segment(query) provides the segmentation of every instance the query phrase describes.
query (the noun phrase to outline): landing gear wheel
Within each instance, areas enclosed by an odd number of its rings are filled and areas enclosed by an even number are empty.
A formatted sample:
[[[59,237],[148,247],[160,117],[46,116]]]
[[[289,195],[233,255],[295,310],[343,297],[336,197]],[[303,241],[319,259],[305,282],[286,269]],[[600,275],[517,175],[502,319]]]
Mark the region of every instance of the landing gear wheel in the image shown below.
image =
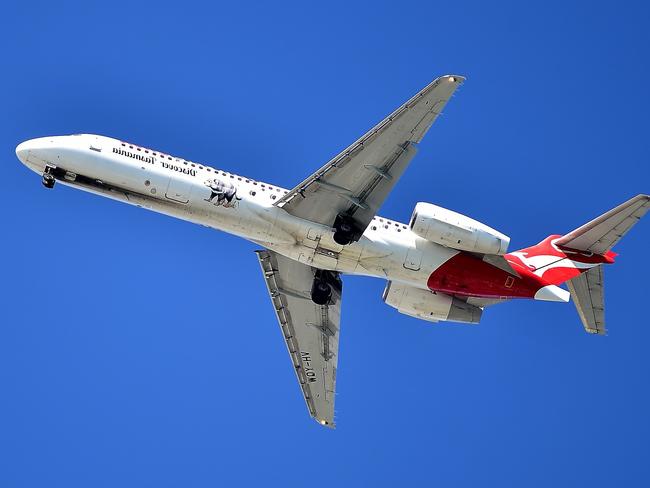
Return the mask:
[[[45,173],[44,175],[43,173],[42,183],[46,188],[50,189],[54,187],[56,181],[54,177],[50,174],[49,173]]]
[[[318,305],[330,305],[337,302],[340,298],[342,287],[342,283],[338,272],[320,269],[316,269],[314,273],[314,280],[311,289],[311,298],[314,303]]]
[[[315,280],[312,287],[311,293],[311,297],[312,301],[318,305],[325,305],[329,302],[331,298],[332,292],[330,285],[326,282],[322,280]]]
[[[352,241],[352,239],[350,235],[346,233],[339,231],[335,231],[333,238],[336,243],[343,246],[350,244]]]
[[[340,215],[336,218],[334,226],[335,231],[333,237],[335,242],[340,245],[347,245],[358,240],[361,234],[351,217]]]

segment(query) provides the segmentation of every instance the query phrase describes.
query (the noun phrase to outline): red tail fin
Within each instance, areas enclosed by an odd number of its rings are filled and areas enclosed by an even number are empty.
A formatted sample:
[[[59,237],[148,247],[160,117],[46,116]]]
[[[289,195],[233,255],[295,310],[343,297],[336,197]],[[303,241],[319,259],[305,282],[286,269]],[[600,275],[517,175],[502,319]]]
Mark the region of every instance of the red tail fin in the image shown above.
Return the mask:
[[[551,235],[538,244],[509,254],[508,256],[517,260],[548,284],[558,285],[565,282],[598,265],[606,263],[613,263],[616,254],[609,250],[603,255],[593,253],[589,251],[574,250],[557,245],[556,241],[560,239],[560,235]]]
[[[624,234],[628,232],[650,208],[650,195],[638,195],[569,233],[563,236],[556,235],[550,236],[537,245],[514,252],[508,255],[518,260],[533,273],[549,284],[558,285],[578,276],[582,273],[603,263],[612,263],[616,254],[610,250]]]

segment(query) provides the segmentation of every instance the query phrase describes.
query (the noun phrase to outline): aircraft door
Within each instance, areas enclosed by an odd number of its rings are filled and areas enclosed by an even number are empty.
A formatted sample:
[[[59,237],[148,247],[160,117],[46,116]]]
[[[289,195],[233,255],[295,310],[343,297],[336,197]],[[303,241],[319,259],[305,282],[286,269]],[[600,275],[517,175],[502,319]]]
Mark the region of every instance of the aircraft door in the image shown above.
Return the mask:
[[[165,196],[169,199],[177,202],[187,204],[189,201],[193,183],[191,178],[184,175],[173,175],[170,177]]]

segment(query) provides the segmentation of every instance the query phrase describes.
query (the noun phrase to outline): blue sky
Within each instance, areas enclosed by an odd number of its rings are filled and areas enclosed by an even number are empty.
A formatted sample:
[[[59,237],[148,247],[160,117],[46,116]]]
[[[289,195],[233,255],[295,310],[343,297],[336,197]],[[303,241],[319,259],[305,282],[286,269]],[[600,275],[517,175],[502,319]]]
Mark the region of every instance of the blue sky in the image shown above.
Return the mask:
[[[650,222],[643,222],[618,245],[618,263],[606,270],[608,337],[586,336],[572,304],[515,302],[488,309],[480,325],[428,324],[405,317],[381,303],[383,281],[346,277],[339,365],[336,432],[323,429],[308,419],[250,242],[59,186],[50,192],[14,157],[16,143],[38,136],[87,132],[113,136],[290,188],[435,77],[448,72],[469,77],[420,147],[419,154],[381,211],[384,216],[406,222],[416,201],[429,201],[470,215],[512,236],[512,250],[535,243],[551,233],[564,233],[637,193],[650,191],[648,120],[650,110],[649,11],[644,3],[327,2],[317,6],[306,3],[110,3],[9,2],[0,17],[1,100],[0,149],[3,160],[0,337],[0,487],[251,486],[387,486],[414,482],[445,486],[646,486],[650,483],[648,393],[647,245]]]

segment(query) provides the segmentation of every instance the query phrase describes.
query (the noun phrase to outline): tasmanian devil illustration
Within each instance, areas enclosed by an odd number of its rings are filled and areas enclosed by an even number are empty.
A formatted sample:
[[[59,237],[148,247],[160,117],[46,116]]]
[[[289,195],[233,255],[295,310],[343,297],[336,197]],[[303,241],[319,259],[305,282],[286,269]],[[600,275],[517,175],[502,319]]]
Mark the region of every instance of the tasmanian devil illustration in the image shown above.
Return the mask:
[[[204,200],[218,205],[224,205],[227,203],[231,203],[236,196],[236,187],[230,183],[222,181],[218,179],[212,179],[205,182],[206,186],[210,187],[211,193],[210,197]]]

